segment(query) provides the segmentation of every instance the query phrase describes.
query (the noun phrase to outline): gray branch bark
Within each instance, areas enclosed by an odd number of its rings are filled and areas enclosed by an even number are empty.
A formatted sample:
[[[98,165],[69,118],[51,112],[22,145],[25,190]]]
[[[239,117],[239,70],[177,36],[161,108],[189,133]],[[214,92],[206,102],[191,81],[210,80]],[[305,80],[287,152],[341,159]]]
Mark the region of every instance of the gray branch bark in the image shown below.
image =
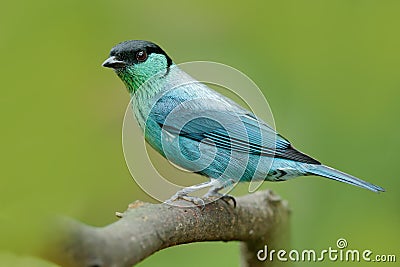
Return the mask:
[[[58,237],[48,242],[44,249],[42,256],[62,266],[71,267],[127,267],[136,264],[159,250],[176,245],[194,242],[209,241],[241,241],[241,265],[250,267],[261,266],[275,266],[280,263],[276,261],[258,261],[257,252],[267,244],[268,250],[285,248],[289,237],[289,210],[285,201],[282,200],[270,190],[236,198],[237,204],[236,208],[222,199],[208,204],[202,209],[196,206],[183,208],[161,204],[153,204],[137,201],[129,205],[128,209],[120,215],[121,219],[105,227],[94,227],[69,219],[63,219],[54,230],[53,235]],[[186,201],[184,205],[189,205]]]

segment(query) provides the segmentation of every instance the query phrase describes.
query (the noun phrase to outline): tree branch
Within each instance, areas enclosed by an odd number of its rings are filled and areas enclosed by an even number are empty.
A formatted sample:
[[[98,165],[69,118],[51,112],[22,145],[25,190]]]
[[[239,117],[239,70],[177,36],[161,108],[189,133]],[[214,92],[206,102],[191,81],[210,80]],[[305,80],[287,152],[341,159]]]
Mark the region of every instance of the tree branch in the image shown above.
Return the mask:
[[[277,262],[266,261],[262,262],[257,259],[257,252],[268,244],[268,250],[275,248],[279,249],[287,244],[289,210],[285,201],[281,200],[279,196],[268,190],[237,198],[237,204],[236,208],[222,199],[208,204],[202,209],[196,206],[183,208],[161,204],[153,204],[137,201],[129,205],[128,210],[121,214],[121,219],[105,227],[92,227],[70,219],[63,219],[56,229],[53,235],[59,237],[46,244],[44,251],[44,257],[63,266],[80,267],[125,267],[134,265],[159,250],[181,244],[204,241],[241,241],[242,266],[271,266]],[[187,201],[181,204],[188,206]]]

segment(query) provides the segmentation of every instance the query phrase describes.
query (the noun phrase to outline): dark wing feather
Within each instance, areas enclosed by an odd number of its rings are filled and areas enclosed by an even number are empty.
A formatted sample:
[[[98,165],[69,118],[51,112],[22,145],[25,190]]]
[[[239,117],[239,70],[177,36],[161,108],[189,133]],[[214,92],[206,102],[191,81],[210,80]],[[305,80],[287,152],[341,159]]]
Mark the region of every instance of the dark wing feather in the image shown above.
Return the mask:
[[[193,140],[212,143],[221,148],[234,151],[284,159],[313,164],[319,164],[321,163],[305,154],[304,154],[293,148],[289,141],[277,133],[268,125],[250,113],[237,114],[231,111],[211,111],[212,114],[194,112],[188,110],[185,113],[168,120],[167,122],[159,116],[153,117],[163,129],[173,134],[182,136]],[[181,120],[186,122],[180,130],[176,127]],[[229,131],[224,127],[221,123],[228,127]]]

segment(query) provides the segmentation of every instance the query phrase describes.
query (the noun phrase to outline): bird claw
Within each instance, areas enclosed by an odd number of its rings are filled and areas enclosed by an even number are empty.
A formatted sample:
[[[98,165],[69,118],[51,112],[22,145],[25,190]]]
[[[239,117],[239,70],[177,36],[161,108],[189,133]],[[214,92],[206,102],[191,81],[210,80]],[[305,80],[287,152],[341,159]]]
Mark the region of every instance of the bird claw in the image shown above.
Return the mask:
[[[234,208],[236,208],[237,204],[236,200],[233,196],[226,194],[224,194],[216,192],[209,192],[202,197],[204,198],[212,198],[221,199],[227,203],[227,204],[231,204],[229,203],[232,202]]]
[[[184,200],[192,203],[199,207],[201,207],[202,211],[205,207],[205,202],[202,198],[190,196],[185,195],[187,196],[181,196],[180,198]]]
[[[173,202],[179,199],[184,200],[190,202],[199,207],[201,207],[202,211],[205,207],[205,201],[201,198],[197,197],[189,196],[185,194],[176,194],[173,196],[164,202],[164,203],[169,204],[171,205],[172,203]]]
[[[172,197],[167,200],[164,201],[165,204],[170,204],[180,198],[181,195],[177,193],[176,194],[172,196]]]
[[[234,208],[236,208],[237,204],[236,199],[231,195],[224,195],[220,198],[224,201],[229,204],[230,204],[230,200],[232,203]]]

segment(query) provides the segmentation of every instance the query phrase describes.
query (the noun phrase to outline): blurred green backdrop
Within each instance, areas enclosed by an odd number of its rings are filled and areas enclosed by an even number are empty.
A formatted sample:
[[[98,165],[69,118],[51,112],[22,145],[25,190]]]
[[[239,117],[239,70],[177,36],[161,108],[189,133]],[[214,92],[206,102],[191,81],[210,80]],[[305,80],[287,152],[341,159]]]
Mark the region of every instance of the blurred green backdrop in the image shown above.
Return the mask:
[[[397,254],[400,247],[400,199],[397,166],[399,159],[400,71],[400,2],[395,0],[287,1],[247,1],[239,3],[203,0],[195,2],[172,1],[39,1],[4,1],[0,21],[1,82],[0,101],[1,116],[0,223],[0,266],[54,266],[49,263],[25,256],[40,239],[39,230],[53,214],[64,214],[94,225],[101,226],[115,221],[114,211],[123,211],[129,203],[137,199],[152,201],[134,183],[125,165],[121,143],[122,120],[129,97],[122,84],[112,72],[100,67],[112,46],[126,39],[148,39],[160,44],[177,63],[196,60],[217,61],[234,67],[244,72],[258,84],[270,103],[279,132],[291,140],[296,147],[328,164],[384,187],[388,192],[376,194],[350,186],[317,178],[302,178],[279,184],[264,183],[263,188],[271,188],[288,200],[292,209],[292,247],[298,249],[323,249],[333,245],[339,237],[347,238],[350,248],[371,249],[374,253]],[[238,266],[238,243],[203,243],[175,247],[157,253],[138,266]],[[298,262],[297,266],[309,266]]]

